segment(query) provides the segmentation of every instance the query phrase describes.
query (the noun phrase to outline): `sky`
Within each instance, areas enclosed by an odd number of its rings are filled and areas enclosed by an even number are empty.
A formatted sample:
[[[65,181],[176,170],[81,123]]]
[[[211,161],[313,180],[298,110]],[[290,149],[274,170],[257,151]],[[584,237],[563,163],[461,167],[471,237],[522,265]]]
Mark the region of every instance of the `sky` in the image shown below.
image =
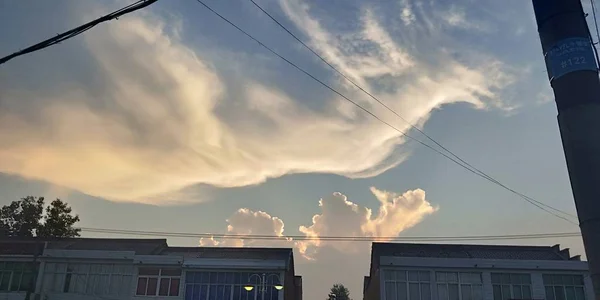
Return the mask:
[[[193,0],[162,0],[145,9],[102,24],[77,37],[47,49],[14,59],[0,67],[0,206],[27,195],[64,199],[80,215],[82,227],[171,232],[218,233],[319,237],[326,236],[449,236],[576,232],[578,228],[535,207],[511,193],[475,175],[382,123],[261,47]],[[399,114],[401,119],[352,85],[285,32],[248,0],[204,0],[209,6],[277,52],[395,128],[430,144],[412,124],[464,159],[515,190],[569,213],[575,213],[553,102],[530,1],[517,0],[449,1],[409,0],[379,1],[255,0],[260,5],[344,75]],[[362,279],[369,271],[369,243],[289,240],[268,241],[168,238],[169,245],[293,247],[307,300],[323,298],[334,283],[345,283],[354,299],[361,299]],[[71,0],[43,1],[0,1],[0,56],[7,55],[133,2],[124,0],[86,1]],[[482,243],[548,245],[561,244],[575,254],[585,254],[580,237],[533,240],[486,241]],[[83,231],[85,237],[111,236]]]

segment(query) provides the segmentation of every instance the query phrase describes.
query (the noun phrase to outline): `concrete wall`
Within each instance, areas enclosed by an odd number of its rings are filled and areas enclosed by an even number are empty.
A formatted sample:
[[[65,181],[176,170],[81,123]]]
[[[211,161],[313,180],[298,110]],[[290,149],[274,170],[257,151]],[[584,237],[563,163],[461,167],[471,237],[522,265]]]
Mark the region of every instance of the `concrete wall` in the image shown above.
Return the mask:
[[[575,274],[584,276],[584,287],[587,300],[593,300],[593,288],[591,280],[588,273],[583,271],[547,270],[538,270],[534,271],[530,270],[514,269],[504,269],[500,270],[496,269],[491,270],[489,269],[485,270],[470,268],[453,269],[443,268],[420,268],[412,266],[408,267],[392,266],[381,267],[377,273],[378,277],[385,270],[426,270],[431,272],[431,290],[432,300],[437,300],[437,286],[435,280],[435,271],[452,272],[473,272],[482,273],[483,300],[493,300],[493,287],[491,281],[491,273],[527,273],[531,275],[532,299],[546,299],[544,284],[542,274]],[[383,281],[371,279],[371,283],[365,296],[365,300],[396,300],[394,299],[385,299],[385,294],[384,289],[385,285]],[[376,293],[380,290],[380,294]],[[376,285],[378,288],[374,288]]]
[[[25,298],[25,293],[23,292],[0,292],[0,300],[24,300]]]
[[[584,286],[587,300],[593,300],[593,287],[589,275],[587,262],[575,261],[541,261],[513,260],[473,259],[418,258],[402,257],[381,257],[378,269],[374,274],[364,296],[364,300],[385,300],[384,282],[379,279],[384,270],[426,270],[431,272],[431,290],[432,300],[437,300],[437,286],[435,282],[435,271],[464,272],[476,272],[482,274],[483,300],[493,300],[493,287],[491,281],[491,273],[527,273],[531,275],[532,291],[532,299],[547,299],[542,274],[575,274],[584,276]]]
[[[379,300],[381,296],[381,292],[383,289],[380,278],[380,273],[381,272],[377,271],[371,277],[368,285],[363,296],[364,300]]]
[[[111,297],[107,296],[106,297],[102,296],[93,296],[77,294],[61,293],[46,293],[48,294],[43,294],[41,299],[39,300],[108,300],[106,299],[115,300],[127,300],[131,298],[129,297],[123,297],[119,298],[112,296]]]
[[[226,270],[237,271],[260,270],[271,272],[279,272],[279,276],[283,280],[284,289],[278,292],[280,299],[291,300],[302,300],[297,298],[302,295],[301,286],[297,286],[294,268],[287,268],[285,260],[230,259],[212,259],[196,258],[186,259],[182,256],[168,256],[150,255],[138,256],[129,251],[46,250],[39,258],[40,263],[35,290],[41,296],[40,300],[127,300],[131,299],[140,300],[146,299],[159,300],[184,300],[186,271],[195,270]],[[50,292],[43,287],[45,271],[45,266],[47,262],[64,263],[87,263],[130,264],[134,267],[129,295],[118,298],[114,296],[96,296],[68,293]],[[138,268],[142,266],[182,267],[182,272],[179,296],[136,296]],[[0,293],[0,300],[24,300],[25,293]],[[0,256],[1,261],[31,261],[33,257],[22,257]],[[36,300],[32,296],[30,300]]]

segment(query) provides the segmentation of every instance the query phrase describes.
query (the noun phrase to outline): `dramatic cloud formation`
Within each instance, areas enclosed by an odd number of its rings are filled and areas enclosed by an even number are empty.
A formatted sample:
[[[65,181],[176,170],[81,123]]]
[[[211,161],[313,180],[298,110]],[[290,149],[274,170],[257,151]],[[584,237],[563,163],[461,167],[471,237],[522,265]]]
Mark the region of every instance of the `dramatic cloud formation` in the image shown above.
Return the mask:
[[[330,236],[369,237],[397,237],[402,231],[419,223],[424,217],[433,213],[437,210],[426,200],[424,191],[419,189],[408,191],[401,195],[392,192],[382,191],[372,187],[371,191],[378,201],[380,205],[375,215],[370,208],[363,207],[348,200],[346,196],[338,192],[320,200],[319,205],[322,213],[312,216],[312,226],[300,226],[299,231],[308,239],[295,241],[291,238],[286,238],[284,234],[284,222],[280,219],[261,211],[255,212],[245,208],[240,209],[228,219],[227,233],[237,235],[264,235],[281,237],[281,240],[261,240],[225,239],[204,238],[199,241],[201,246],[270,246],[295,247],[299,254],[310,260],[317,258],[320,251],[323,247],[331,247],[345,253],[354,253],[367,250],[355,243],[322,241],[319,237]]]
[[[302,226],[298,229],[308,237],[316,238],[315,240],[301,241],[295,243],[300,253],[309,257],[313,257],[321,246],[329,245],[343,251],[351,251],[356,250],[356,245],[349,243],[330,243],[317,239],[322,236],[345,236],[368,237],[394,237],[406,229],[411,227],[418,223],[426,216],[437,210],[425,199],[425,192],[419,189],[407,192],[401,195],[385,191],[380,191],[372,186],[371,191],[381,205],[375,215],[371,209],[360,206],[350,201],[342,193],[335,193],[331,196],[320,200],[319,205],[323,212],[312,217],[312,225],[308,227]]]
[[[265,212],[261,211],[256,212],[246,208],[241,208],[228,219],[225,221],[228,223],[227,230],[227,234],[234,235],[261,235],[282,237],[281,241],[272,241],[266,242],[271,246],[275,246],[278,244],[287,245],[290,240],[283,236],[284,224],[281,219],[272,216]],[[220,239],[210,238],[200,238],[200,246],[220,246],[239,247],[266,244],[260,240],[228,239]]]
[[[294,96],[284,88],[276,88],[258,78],[242,77],[235,80],[216,71],[208,59],[195,55],[202,49],[193,49],[179,38],[180,34],[166,30],[164,20],[157,16],[137,14],[97,28],[90,34],[84,35],[80,53],[88,58],[77,60],[79,67],[60,70],[64,78],[47,78],[46,85],[24,84],[19,88],[5,86],[0,91],[0,171],[45,181],[106,199],[158,203],[195,200],[172,197],[180,190],[199,183],[223,187],[251,185],[289,173],[333,173],[351,177],[374,176],[400,163],[408,154],[407,149],[396,147],[405,141],[401,134],[366,116],[350,104],[332,95],[317,99]],[[499,91],[514,80],[512,70],[497,59],[470,51],[468,60],[454,57],[451,46],[431,47],[428,41],[416,41],[414,37],[428,30],[422,8],[406,2],[401,12],[402,20],[410,25],[402,36],[394,32],[366,5],[360,14],[359,23],[350,30],[327,29],[318,18],[311,15],[309,6],[300,1],[280,0],[281,8],[321,54],[343,72],[376,95],[397,111],[409,122],[423,125],[433,109],[449,103],[468,102],[479,108],[493,106],[504,107]],[[395,116],[349,86],[347,82],[337,82],[340,89],[386,119],[395,121]],[[78,80],[80,69],[94,70],[91,80]],[[0,70],[5,75],[20,66],[17,62]],[[245,70],[265,68],[262,64],[244,65]],[[393,122],[401,130],[411,129],[407,123]],[[321,103],[318,109],[302,104],[310,101]],[[459,14],[449,21],[461,26],[462,22]]]

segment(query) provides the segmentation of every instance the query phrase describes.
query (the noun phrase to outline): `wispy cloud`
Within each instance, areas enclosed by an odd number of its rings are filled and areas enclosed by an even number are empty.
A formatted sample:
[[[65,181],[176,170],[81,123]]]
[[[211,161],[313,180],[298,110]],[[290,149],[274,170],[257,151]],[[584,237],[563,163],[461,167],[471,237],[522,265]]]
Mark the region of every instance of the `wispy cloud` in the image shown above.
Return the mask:
[[[310,7],[301,0],[280,0],[281,8],[295,24],[309,38],[312,45],[334,64],[339,70],[348,75],[383,99],[413,123],[428,115],[431,110],[442,105],[457,102],[469,102],[480,108],[489,105],[501,107],[501,98],[497,92],[513,82],[514,70],[500,61],[482,53],[476,53],[470,49],[455,49],[437,46],[428,39],[443,36],[442,31],[432,36],[426,32],[435,28],[440,31],[440,26],[408,26],[402,29],[402,35],[395,38],[383,27],[382,22],[368,7],[361,12],[362,29],[358,32],[328,32],[316,18],[310,15]],[[448,16],[455,25],[461,25],[461,13],[454,11],[455,17]],[[433,18],[445,11],[434,10],[422,19]],[[454,53],[459,51],[468,52],[468,59],[464,57],[456,58]],[[402,10],[412,7],[411,1],[403,1]],[[384,114],[386,110],[375,104],[373,108]],[[427,95],[412,94],[413,89],[421,93],[432,93]],[[424,107],[421,109],[414,109],[415,105]],[[422,10],[423,4],[416,4]],[[416,18],[411,11],[411,18]]]
[[[464,8],[460,8],[456,6],[451,6],[448,10],[440,12],[440,16],[443,21],[448,25],[454,27],[467,30],[472,30],[484,32],[488,32],[492,29],[488,25],[483,22],[478,20],[474,20],[473,16],[468,16]]]
[[[408,26],[412,24],[416,21],[416,17],[414,12],[413,11],[412,4],[410,0],[404,0],[402,1],[401,2],[401,8],[400,17],[401,19],[404,23],[404,25]]]
[[[0,91],[0,137],[0,171],[45,181],[107,199],[153,203],[170,203],[179,201],[163,195],[177,195],[180,190],[196,184],[230,187],[257,184],[271,178],[293,173],[332,173],[352,177],[374,176],[397,165],[408,157],[407,149],[397,147],[405,142],[401,134],[366,116],[350,104],[334,96],[317,99],[302,99],[257,78],[248,76],[236,81],[216,71],[211,61],[180,39],[182,29],[168,31],[159,16],[141,14],[99,27],[90,35],[85,35],[83,51],[91,58],[77,63],[94,70],[94,81],[56,82],[52,77],[47,80],[61,89],[49,89],[25,84],[26,89],[9,87]],[[292,22],[309,37],[311,45],[343,72],[371,91],[411,123],[424,124],[432,110],[449,103],[468,102],[479,108],[491,106],[501,107],[500,91],[513,81],[510,69],[498,60],[489,57],[475,61],[456,60],[448,49],[418,49],[422,44],[408,44],[393,33],[368,8],[362,11],[359,25],[350,32],[336,32],[323,26],[307,4],[293,0],[280,0],[282,8]],[[389,121],[396,117],[345,83],[341,91],[362,102],[374,112]],[[317,111],[301,103],[308,100],[326,103]],[[243,61],[245,69],[261,69],[263,64]],[[78,78],[77,68],[62,70],[71,79]],[[410,129],[410,125],[393,121],[403,131]],[[0,72],[11,72],[10,66]],[[413,30],[423,30],[421,25]]]

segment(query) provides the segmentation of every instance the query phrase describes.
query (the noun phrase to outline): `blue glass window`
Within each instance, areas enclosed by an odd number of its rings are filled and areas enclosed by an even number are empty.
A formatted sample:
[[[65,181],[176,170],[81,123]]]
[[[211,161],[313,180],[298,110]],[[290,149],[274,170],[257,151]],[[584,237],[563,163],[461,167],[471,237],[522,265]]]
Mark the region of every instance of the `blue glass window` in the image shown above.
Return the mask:
[[[277,273],[246,272],[188,271],[186,277],[185,300],[279,300],[279,295],[281,291],[275,289],[275,285],[283,285]],[[244,287],[250,285],[254,287],[251,291],[247,291]]]
[[[196,282],[203,283],[210,283],[210,273],[208,272],[203,272],[199,274],[201,278],[198,282],[197,280]]]
[[[194,281],[195,275],[198,273],[194,272],[187,272],[186,277],[186,283],[192,283],[196,281]]]
[[[206,300],[208,295],[209,290],[209,286],[205,285],[202,285],[201,287],[200,294],[200,298],[198,299]]]
[[[209,288],[209,295],[208,300],[217,300],[219,299],[218,294],[218,289],[219,285],[210,285]]]
[[[233,285],[232,287],[233,291],[233,299],[240,299],[243,297],[241,296],[243,293],[247,293],[242,286],[237,285]]]
[[[224,295],[228,295],[227,296],[225,299],[229,300],[232,293],[232,290],[233,286],[231,285],[225,285],[224,288]]]
[[[194,298],[193,295],[193,293],[194,285],[186,285],[185,291],[186,299],[188,299],[188,295],[191,295],[189,296],[192,300]]]
[[[236,273],[231,272],[227,272],[226,279],[226,283],[232,284],[236,283],[235,282],[234,274]]]
[[[193,294],[192,292],[193,298],[191,299],[206,299],[202,297],[201,298],[200,289],[201,285],[194,285],[193,288]]]

